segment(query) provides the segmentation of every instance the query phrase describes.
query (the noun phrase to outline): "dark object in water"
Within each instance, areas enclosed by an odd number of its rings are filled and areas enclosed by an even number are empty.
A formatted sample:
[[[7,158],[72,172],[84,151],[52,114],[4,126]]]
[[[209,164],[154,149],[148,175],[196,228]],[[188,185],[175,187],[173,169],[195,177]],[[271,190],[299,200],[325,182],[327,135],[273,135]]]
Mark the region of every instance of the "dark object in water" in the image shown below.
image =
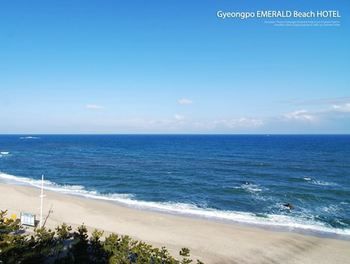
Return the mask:
[[[282,205],[290,210],[292,210],[294,207],[292,204],[288,203],[285,203]]]

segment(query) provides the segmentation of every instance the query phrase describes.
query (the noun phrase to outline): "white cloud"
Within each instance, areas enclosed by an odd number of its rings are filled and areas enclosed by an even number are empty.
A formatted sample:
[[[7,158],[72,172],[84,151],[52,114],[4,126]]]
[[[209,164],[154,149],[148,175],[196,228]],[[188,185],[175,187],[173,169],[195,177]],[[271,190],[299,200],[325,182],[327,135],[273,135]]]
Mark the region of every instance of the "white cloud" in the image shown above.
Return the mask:
[[[284,118],[289,120],[304,121],[314,121],[316,118],[317,117],[308,111],[304,110],[298,110],[296,111],[295,111],[288,113],[284,115]]]
[[[254,128],[262,126],[264,124],[263,120],[254,118],[250,118],[243,117],[236,119],[226,119],[218,120],[214,121],[214,126],[223,126],[229,128]]]
[[[182,98],[177,101],[179,103],[177,104],[184,105],[188,105],[193,103],[193,101],[187,98]]]
[[[104,107],[99,105],[93,104],[88,104],[84,107],[87,109],[94,110],[100,110],[104,108]]]
[[[184,116],[177,114],[174,115],[175,120],[180,121],[182,121],[186,118]]]
[[[283,117],[284,120],[293,121],[307,122],[312,123],[319,123],[323,121],[331,120],[335,118],[346,118],[350,112],[350,103],[347,103],[343,102],[345,103],[341,103],[330,105],[329,106],[327,110],[327,108],[316,110],[318,111],[299,110],[284,114]]]
[[[336,104],[332,106],[332,107],[334,111],[343,112],[350,112],[350,103],[346,103],[342,104]]]
[[[338,104],[342,104],[346,103],[350,101],[350,97],[333,97],[331,98],[323,98],[307,100],[303,100],[297,99],[285,101],[286,103],[290,103],[296,105],[321,105]]]

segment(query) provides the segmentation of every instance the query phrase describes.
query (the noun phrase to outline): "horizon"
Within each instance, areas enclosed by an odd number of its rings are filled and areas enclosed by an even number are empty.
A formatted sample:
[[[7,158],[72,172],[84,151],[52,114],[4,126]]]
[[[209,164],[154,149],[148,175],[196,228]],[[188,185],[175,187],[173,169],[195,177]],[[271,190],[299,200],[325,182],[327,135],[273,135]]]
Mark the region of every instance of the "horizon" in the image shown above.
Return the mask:
[[[32,133],[23,133],[1,134],[0,132],[0,136],[28,136],[26,137],[35,136],[106,136],[146,136],[198,136],[255,136],[350,136],[350,134],[340,134],[342,133],[334,134],[325,133],[311,134],[303,134],[299,133],[293,134],[286,134],[288,133],[283,134],[271,133],[267,134],[259,133],[261,134],[255,133],[257,134],[251,133],[240,133],[232,134],[234,133],[229,134],[225,133],[171,133],[123,133],[125,134],[119,133],[89,133],[63,133],[59,134],[55,133],[40,133],[36,134]]]
[[[34,3],[4,3],[0,11],[0,31],[2,38],[0,45],[0,134],[274,134],[350,134],[350,75],[346,73],[350,66],[350,36],[347,4],[340,1],[329,3],[308,3],[261,1],[242,3],[203,1],[200,6],[194,2],[171,2],[153,1],[146,5],[139,0],[125,3],[85,1],[50,3],[41,0]],[[255,9],[274,10],[290,9],[301,10],[332,9],[340,11],[339,27],[275,27],[256,19],[238,20],[217,18],[217,11],[254,11]]]

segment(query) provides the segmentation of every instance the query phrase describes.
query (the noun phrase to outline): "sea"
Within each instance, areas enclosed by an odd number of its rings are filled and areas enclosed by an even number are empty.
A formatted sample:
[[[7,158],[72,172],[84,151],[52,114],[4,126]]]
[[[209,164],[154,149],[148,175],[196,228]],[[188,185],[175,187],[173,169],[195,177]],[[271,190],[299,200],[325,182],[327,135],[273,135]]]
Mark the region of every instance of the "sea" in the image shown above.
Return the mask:
[[[0,182],[4,183],[40,187],[42,174],[45,178],[44,186],[47,190],[94,199],[105,200],[127,207],[219,221],[237,223],[291,231],[304,232],[350,237],[350,135],[0,135]]]

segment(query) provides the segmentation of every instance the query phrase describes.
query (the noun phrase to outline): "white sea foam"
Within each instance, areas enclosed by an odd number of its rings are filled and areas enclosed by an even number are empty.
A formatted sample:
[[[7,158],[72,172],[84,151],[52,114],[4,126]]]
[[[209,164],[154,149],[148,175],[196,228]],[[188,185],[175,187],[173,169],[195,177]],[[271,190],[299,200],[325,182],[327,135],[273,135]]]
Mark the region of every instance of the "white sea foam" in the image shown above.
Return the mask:
[[[10,152],[6,151],[1,151],[0,154],[0,158],[6,156],[10,154]]]
[[[247,191],[247,192],[254,193],[261,192],[262,190],[262,189],[259,185],[253,184],[242,184],[241,187],[243,189]]]
[[[321,210],[327,213],[331,213],[332,215],[336,215],[340,209],[339,205],[327,205],[329,206],[325,206],[321,208]]]
[[[266,187],[263,187],[259,185],[250,183],[245,183],[241,185],[232,188],[239,189],[241,189],[250,194],[251,194],[252,198],[256,199],[257,200],[261,200],[265,201],[269,199],[268,197],[262,195],[262,192],[268,190]]]
[[[303,179],[311,183],[311,184],[323,186],[337,186],[338,184],[333,182],[329,182],[320,180],[313,179],[309,177],[304,177]]]
[[[44,180],[44,188],[51,191],[61,192],[61,193],[77,195],[83,196],[96,199],[110,200],[110,197],[114,197],[131,198],[133,195],[125,194],[120,194],[106,195],[100,194],[96,191],[90,191],[86,190],[84,186],[78,185],[60,185],[55,183],[48,180]],[[7,174],[3,173],[0,173],[0,181],[4,181],[6,183],[22,185],[28,185],[36,187],[41,188],[41,180],[31,179],[33,178],[20,177]]]
[[[246,184],[241,184],[243,185],[232,187],[235,189],[241,189],[245,191],[253,194],[258,193],[263,191],[263,188],[260,186],[256,184],[248,183],[244,183]]]
[[[329,182],[318,180],[314,180],[311,182],[315,185],[326,186],[337,186],[338,184],[333,182]]]
[[[340,229],[329,227],[320,222],[293,217],[285,215],[270,214],[265,217],[257,216],[254,214],[246,212],[230,211],[218,210],[210,208],[201,208],[193,204],[168,202],[159,202],[143,201],[134,199],[133,195],[127,194],[101,194],[96,191],[89,191],[80,185],[59,185],[50,181],[46,180],[44,182],[45,189],[58,192],[90,198],[102,200],[113,201],[124,205],[142,209],[185,215],[194,216],[204,218],[259,225],[271,226],[283,228],[321,232],[333,234],[348,235],[350,236],[350,229]],[[26,185],[34,186],[39,188],[41,185],[41,180],[37,180],[29,178],[15,176],[3,173],[0,172],[0,181],[7,183]]]
[[[38,139],[41,137],[31,136],[24,136],[20,137],[20,139]]]

